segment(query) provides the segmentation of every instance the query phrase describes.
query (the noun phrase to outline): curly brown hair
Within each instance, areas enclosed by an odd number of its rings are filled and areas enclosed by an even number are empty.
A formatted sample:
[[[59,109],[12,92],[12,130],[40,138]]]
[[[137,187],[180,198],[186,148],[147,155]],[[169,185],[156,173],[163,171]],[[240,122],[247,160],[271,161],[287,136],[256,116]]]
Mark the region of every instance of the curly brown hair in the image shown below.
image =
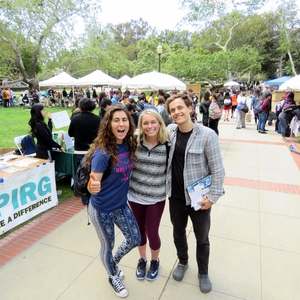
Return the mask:
[[[135,127],[134,123],[130,114],[124,105],[120,103],[121,104],[115,104],[110,107],[106,112],[102,120],[99,128],[98,135],[90,146],[87,154],[86,155],[87,159],[86,160],[88,165],[92,164],[91,163],[91,156],[97,149],[102,148],[102,153],[104,154],[108,152],[111,158],[113,164],[117,164],[118,162],[117,144],[116,139],[112,131],[111,123],[115,112],[124,111],[128,119],[129,123],[129,129],[127,134],[124,140],[127,143],[131,159],[136,159],[135,152],[137,146],[136,141],[133,136],[134,135]]]

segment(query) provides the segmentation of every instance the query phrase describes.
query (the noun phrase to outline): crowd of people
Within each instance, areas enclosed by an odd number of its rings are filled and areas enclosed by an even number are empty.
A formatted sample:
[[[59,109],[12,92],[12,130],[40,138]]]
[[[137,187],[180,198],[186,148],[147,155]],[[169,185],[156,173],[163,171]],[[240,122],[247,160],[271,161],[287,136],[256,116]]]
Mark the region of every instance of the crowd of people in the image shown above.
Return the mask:
[[[128,292],[122,281],[125,275],[120,269],[120,261],[128,252],[137,247],[137,266],[135,270],[135,279],[153,281],[158,277],[161,262],[159,256],[160,250],[163,244],[159,234],[160,221],[167,201],[169,202],[169,212],[173,230],[173,239],[179,261],[171,276],[177,281],[182,281],[188,268],[189,259],[186,232],[187,221],[191,220],[196,241],[196,249],[197,273],[200,291],[207,294],[213,287],[208,273],[210,247],[209,237],[211,208],[224,193],[223,184],[225,175],[218,138],[218,123],[221,118],[226,122],[231,118],[236,118],[236,129],[245,128],[245,107],[255,112],[255,121],[259,133],[266,133],[265,126],[271,111],[271,91],[259,88],[250,91],[231,90],[224,92],[216,90],[213,94],[208,90],[199,99],[191,89],[185,93],[159,91],[148,97],[143,93],[126,91],[119,90],[99,93],[95,100],[84,92],[77,92],[72,109],[71,122],[68,131],[69,135],[75,139],[74,148],[78,163],[85,157],[91,170],[88,186],[91,197],[82,197],[82,203],[88,206],[88,212],[100,243],[100,258],[108,276],[108,280],[117,296],[127,298]],[[52,139],[52,121],[49,113],[47,123],[44,104],[36,103],[31,106],[30,132],[37,140],[37,157],[51,159],[52,148],[64,149]],[[287,93],[276,109],[276,129],[283,134],[295,114],[300,121],[300,110],[295,102],[293,93]],[[197,202],[202,208],[198,210],[193,207],[187,187],[211,174],[212,184],[208,194]],[[125,236],[113,254],[115,235],[115,224]],[[98,105],[99,114],[93,113]],[[148,246],[150,251],[149,259],[147,255]]]

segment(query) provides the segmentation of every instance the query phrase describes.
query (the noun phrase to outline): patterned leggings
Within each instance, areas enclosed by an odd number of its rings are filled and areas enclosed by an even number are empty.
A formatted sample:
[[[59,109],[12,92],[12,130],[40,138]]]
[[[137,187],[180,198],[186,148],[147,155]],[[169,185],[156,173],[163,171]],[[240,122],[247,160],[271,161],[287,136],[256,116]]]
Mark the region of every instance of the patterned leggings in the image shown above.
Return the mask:
[[[141,239],[140,232],[136,221],[131,210],[130,209],[127,204],[123,207],[109,213],[103,212],[98,212],[90,203],[88,207],[88,211],[91,221],[94,226],[99,239],[101,245],[100,250],[100,258],[109,276],[115,274],[115,262],[119,262],[123,257],[125,255],[135,247],[140,246]],[[115,238],[114,223],[121,230],[125,238],[122,242],[118,247],[116,253],[112,256],[112,251],[114,247],[115,242]]]

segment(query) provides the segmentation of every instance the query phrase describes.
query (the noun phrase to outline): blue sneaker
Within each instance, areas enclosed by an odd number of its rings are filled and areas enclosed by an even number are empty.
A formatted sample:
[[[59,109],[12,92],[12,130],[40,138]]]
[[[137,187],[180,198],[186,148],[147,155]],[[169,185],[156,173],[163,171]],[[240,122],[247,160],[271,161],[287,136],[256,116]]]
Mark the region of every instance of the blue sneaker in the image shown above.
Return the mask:
[[[158,276],[159,262],[159,260],[151,260],[150,268],[149,269],[147,273],[146,279],[150,281],[154,281]]]
[[[142,258],[140,258],[138,262],[137,268],[136,271],[136,278],[139,280],[144,280],[146,276],[146,268],[147,260],[146,260]]]

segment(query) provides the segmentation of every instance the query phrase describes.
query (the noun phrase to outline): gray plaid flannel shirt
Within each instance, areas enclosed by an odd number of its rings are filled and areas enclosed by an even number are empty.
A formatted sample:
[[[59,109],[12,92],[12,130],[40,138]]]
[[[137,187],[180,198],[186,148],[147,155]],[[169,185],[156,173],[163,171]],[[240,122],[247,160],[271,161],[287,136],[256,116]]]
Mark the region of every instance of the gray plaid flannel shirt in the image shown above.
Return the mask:
[[[208,196],[210,202],[215,203],[218,201],[219,197],[225,194],[223,186],[225,174],[218,137],[214,131],[204,126],[195,123],[194,129],[188,141],[186,146],[183,177],[184,177],[184,186],[186,202],[186,205],[190,205],[191,201],[186,189],[186,188],[200,179],[210,174],[212,177],[212,184]],[[172,160],[175,147],[178,127],[176,124],[171,124],[167,127],[170,137],[170,150],[167,171],[167,194],[169,198],[171,196],[172,182],[171,178],[172,174]]]

